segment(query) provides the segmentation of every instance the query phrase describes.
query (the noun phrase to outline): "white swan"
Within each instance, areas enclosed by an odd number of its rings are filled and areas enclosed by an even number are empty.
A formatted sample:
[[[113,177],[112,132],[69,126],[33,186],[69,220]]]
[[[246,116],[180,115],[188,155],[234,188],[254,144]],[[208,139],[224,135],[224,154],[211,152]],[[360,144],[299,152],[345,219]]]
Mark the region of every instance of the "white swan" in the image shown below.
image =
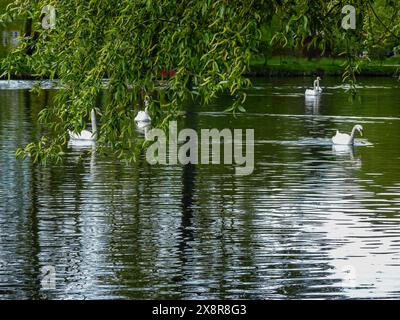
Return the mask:
[[[146,128],[150,127],[150,122],[139,121],[138,123],[137,121],[137,128],[139,131],[143,131]]]
[[[96,139],[97,131],[97,127],[95,111],[93,108],[91,111],[91,114],[92,132],[87,130],[83,130],[78,134],[75,133],[70,130],[68,130],[69,135],[71,140],[80,141],[95,141]]]
[[[145,98],[145,111],[139,111],[137,115],[134,120],[138,123],[143,122],[150,122],[151,120],[150,116],[149,115],[148,109],[150,101],[150,99],[147,95]]]
[[[338,131],[337,131],[335,136],[332,139],[332,143],[335,145],[353,145],[354,143],[354,136],[356,131],[358,131],[361,135],[362,137],[363,127],[360,125],[355,125],[352,130],[351,135],[341,133]]]
[[[321,94],[322,92],[322,88],[320,86],[320,82],[321,78],[319,77],[318,76],[314,82],[314,88],[312,89],[306,89],[305,94],[307,96],[317,96]]]

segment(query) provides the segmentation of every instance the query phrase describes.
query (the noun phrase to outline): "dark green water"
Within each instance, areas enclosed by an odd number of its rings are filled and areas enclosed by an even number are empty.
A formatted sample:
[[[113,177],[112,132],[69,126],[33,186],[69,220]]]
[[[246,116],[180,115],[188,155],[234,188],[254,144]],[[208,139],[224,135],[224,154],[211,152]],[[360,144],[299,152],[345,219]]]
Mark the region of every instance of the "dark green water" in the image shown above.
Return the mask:
[[[16,161],[14,154],[16,147],[28,142],[37,134],[37,114],[51,92],[38,98],[22,88],[32,85],[26,82],[0,83],[0,298],[112,299],[187,298],[196,299],[229,298],[261,299],[272,298],[400,298],[400,83],[393,79],[361,79],[358,98],[351,102],[337,79],[324,79],[325,91],[320,100],[305,101],[303,93],[311,79],[297,78],[255,82],[247,101],[247,113],[235,119],[221,112],[229,102],[223,99],[208,108],[190,107],[180,126],[197,128],[255,128],[255,170],[251,176],[236,176],[231,165],[150,166],[143,158],[131,166],[92,155],[79,148],[68,148],[64,165],[43,167],[32,165],[30,161]],[[365,135],[354,149],[333,149],[329,141],[336,129],[347,132],[357,123],[364,125]],[[55,267],[55,289],[43,288],[41,269],[46,266]]]

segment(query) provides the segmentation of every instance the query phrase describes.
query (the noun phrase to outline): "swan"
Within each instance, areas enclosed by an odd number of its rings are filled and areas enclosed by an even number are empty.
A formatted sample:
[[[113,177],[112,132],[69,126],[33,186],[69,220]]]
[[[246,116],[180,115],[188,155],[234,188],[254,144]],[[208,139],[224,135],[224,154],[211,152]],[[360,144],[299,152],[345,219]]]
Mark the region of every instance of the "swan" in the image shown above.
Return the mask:
[[[148,109],[150,101],[150,100],[149,96],[146,96],[145,99],[145,111],[139,111],[134,120],[138,123],[143,122],[150,122],[151,120],[150,116],[149,115]]]
[[[321,78],[319,77],[318,76],[314,82],[314,88],[312,89],[306,89],[305,94],[307,96],[319,96],[322,92],[322,88],[320,86],[320,82]]]
[[[91,113],[92,132],[87,130],[83,130],[78,134],[75,133],[70,130],[68,130],[69,135],[71,140],[80,141],[95,141],[96,139],[97,132],[97,128],[95,110],[93,109],[92,108]]]
[[[362,136],[363,131],[363,127],[360,125],[355,125],[352,130],[351,135],[340,133],[337,129],[336,134],[332,139],[332,143],[335,145],[353,145],[354,143],[354,136],[357,130]]]
[[[149,122],[139,121],[137,123],[137,128],[139,131],[143,131],[144,129],[149,127],[150,125],[150,123]]]

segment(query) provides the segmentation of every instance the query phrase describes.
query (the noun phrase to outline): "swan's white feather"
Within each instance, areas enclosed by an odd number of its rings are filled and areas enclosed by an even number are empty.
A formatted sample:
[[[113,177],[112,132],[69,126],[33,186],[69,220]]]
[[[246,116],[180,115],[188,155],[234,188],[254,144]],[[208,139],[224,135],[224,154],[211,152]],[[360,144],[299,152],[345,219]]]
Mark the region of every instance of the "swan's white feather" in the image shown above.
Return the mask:
[[[137,115],[134,120],[137,122],[149,122],[151,119],[147,112],[143,111],[139,111]]]
[[[337,129],[336,134],[333,138],[332,136],[332,143],[336,145],[353,145],[354,143],[354,136],[356,131],[358,131],[362,136],[363,128],[361,125],[355,125],[352,130],[351,135],[342,133],[340,133]]]
[[[322,93],[322,89],[320,88],[316,88],[318,89],[306,89],[305,94],[305,95],[310,96],[317,96],[321,94]]]
[[[333,144],[342,145],[349,145],[353,144],[353,142],[350,135],[342,133],[341,133],[338,131],[337,131],[335,136],[332,139]]]
[[[70,130],[68,130],[68,135],[69,133],[70,140],[77,141],[81,141],[83,144],[87,141],[92,142],[96,141],[97,126],[96,119],[96,114],[95,109],[92,109],[91,111],[92,131],[84,130],[78,133],[75,133]]]
[[[77,134],[69,130],[68,132],[71,140],[78,140],[91,141],[95,141],[96,139],[96,138],[91,131],[86,130],[82,130],[79,134]]]

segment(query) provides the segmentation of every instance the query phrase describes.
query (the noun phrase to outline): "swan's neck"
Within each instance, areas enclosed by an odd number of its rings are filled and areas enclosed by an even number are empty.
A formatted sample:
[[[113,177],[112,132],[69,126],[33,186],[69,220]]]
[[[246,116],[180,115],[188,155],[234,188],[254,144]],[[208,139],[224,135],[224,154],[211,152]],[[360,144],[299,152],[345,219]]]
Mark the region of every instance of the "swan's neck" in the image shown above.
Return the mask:
[[[354,141],[355,133],[357,129],[356,130],[356,126],[354,126],[352,130],[350,138],[351,138],[351,142],[353,142]]]
[[[91,118],[92,128],[92,132],[96,137],[97,133],[97,129],[96,116],[95,111],[93,108],[91,111]]]
[[[314,83],[314,89],[319,89],[320,86],[319,81],[320,80],[315,80]]]

